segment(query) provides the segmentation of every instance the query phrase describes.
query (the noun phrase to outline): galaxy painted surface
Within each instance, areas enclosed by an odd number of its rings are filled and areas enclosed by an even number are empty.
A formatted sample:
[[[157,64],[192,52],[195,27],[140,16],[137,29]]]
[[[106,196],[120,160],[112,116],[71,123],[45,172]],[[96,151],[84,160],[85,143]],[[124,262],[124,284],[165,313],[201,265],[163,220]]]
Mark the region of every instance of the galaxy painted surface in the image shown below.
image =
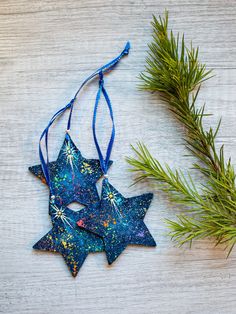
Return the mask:
[[[49,207],[49,212],[52,220],[53,228],[44,236],[33,246],[34,249],[46,251],[57,252],[62,255],[72,274],[75,277],[80,269],[88,254],[92,252],[99,252],[104,251],[104,246],[103,241],[101,238],[94,234],[78,227],[76,223],[81,217],[80,212],[76,212],[66,207],[59,204],[54,201],[51,201]]]
[[[129,244],[132,244],[148,246],[156,246],[156,244],[148,229],[144,223],[143,219],[150,205],[153,195],[150,193],[141,195],[141,196],[129,198],[125,198],[109,183],[107,179],[104,178],[102,188],[101,201],[100,202],[80,211],[81,218],[78,222],[78,226],[94,233],[102,237],[104,242],[108,263],[112,264],[115,260]]]
[[[95,182],[96,183],[103,174],[101,169],[99,160],[93,159],[87,159],[83,157],[78,149],[73,142],[69,134],[67,133],[58,157],[57,160],[49,163],[50,182],[52,191],[51,192],[55,197],[57,202],[65,206],[73,202],[78,202],[84,205],[89,205],[98,202],[99,198]],[[46,181],[40,164],[29,168],[31,172],[45,183]]]

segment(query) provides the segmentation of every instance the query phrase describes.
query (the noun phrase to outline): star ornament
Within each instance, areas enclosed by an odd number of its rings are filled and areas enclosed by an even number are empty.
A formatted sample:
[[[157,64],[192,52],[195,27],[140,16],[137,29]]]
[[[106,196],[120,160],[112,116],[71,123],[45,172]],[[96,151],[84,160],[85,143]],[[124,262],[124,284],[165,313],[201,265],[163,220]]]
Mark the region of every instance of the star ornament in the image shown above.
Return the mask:
[[[87,159],[83,157],[78,149],[73,142],[69,134],[67,133],[59,154],[57,160],[49,163],[49,168],[50,182],[52,189],[51,194],[55,197],[57,201],[65,206],[73,202],[77,202],[86,205],[98,202],[99,198],[96,186],[96,183],[103,174],[101,169],[99,160],[93,159]],[[29,168],[30,171],[44,183],[46,183],[45,177],[41,165],[37,165]]]
[[[96,252],[100,252],[104,251],[104,245],[102,239],[98,236],[94,234],[82,229],[78,227],[76,223],[81,217],[80,212],[76,212],[63,205],[62,205],[53,201],[49,203],[49,211],[52,221],[53,226],[51,230],[36,243],[33,248],[37,250],[47,251],[60,253],[63,257],[72,275],[75,277],[78,273],[86,258],[89,253]]]
[[[143,220],[152,200],[153,196],[151,193],[144,194],[140,196],[129,198],[124,197],[109,183],[107,179],[104,178],[102,187],[101,200],[100,202],[80,211],[81,219],[77,222],[78,226],[96,234],[103,238],[107,259],[109,264],[112,264],[125,248],[130,244],[149,246],[156,246],[155,241],[150,233]]]

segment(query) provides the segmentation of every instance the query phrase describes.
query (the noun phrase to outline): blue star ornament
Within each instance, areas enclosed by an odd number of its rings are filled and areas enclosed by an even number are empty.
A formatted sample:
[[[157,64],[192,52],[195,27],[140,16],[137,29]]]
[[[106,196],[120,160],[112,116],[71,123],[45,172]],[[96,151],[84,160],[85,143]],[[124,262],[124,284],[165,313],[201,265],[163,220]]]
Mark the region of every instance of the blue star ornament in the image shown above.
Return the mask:
[[[94,252],[100,252],[104,251],[104,245],[102,239],[98,236],[94,234],[82,229],[78,227],[76,223],[81,217],[79,212],[80,211],[76,212],[64,206],[52,201],[49,206],[49,212],[52,220],[53,228],[44,236],[33,246],[34,249],[39,250],[54,252],[60,253],[63,257],[71,272],[74,277],[77,275],[86,258],[89,253]]]
[[[96,186],[96,183],[103,174],[101,169],[99,160],[93,159],[87,159],[83,157],[78,149],[73,142],[69,134],[67,133],[59,154],[57,160],[49,163],[50,182],[53,196],[56,197],[57,201],[66,206],[67,205],[73,202],[77,202],[86,205],[98,202],[99,198]],[[28,169],[44,183],[46,183],[45,177],[41,165],[35,165]],[[111,161],[109,165],[113,164]]]
[[[141,195],[141,196],[129,198],[125,198],[109,183],[107,179],[104,178],[102,188],[101,201],[96,204],[91,205],[89,208],[83,209],[80,212],[81,219],[77,223],[79,227],[83,228],[96,234],[103,238],[107,259],[109,264],[112,264],[125,248],[130,244],[149,246],[156,246],[156,244],[148,229],[143,221],[143,219],[150,205],[153,195],[150,193]]]

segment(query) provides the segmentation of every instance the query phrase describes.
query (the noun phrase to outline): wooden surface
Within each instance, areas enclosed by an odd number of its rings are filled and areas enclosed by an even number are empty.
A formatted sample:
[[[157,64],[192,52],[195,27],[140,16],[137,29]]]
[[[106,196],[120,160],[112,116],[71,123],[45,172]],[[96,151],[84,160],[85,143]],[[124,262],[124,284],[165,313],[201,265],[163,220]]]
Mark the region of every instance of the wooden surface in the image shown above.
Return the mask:
[[[128,247],[111,268],[107,266],[104,254],[92,254],[88,257],[77,278],[72,278],[61,256],[48,253],[37,253],[32,250],[32,245],[49,230],[51,224],[47,212],[48,196],[47,189],[28,172],[27,167],[39,162],[37,150],[38,139],[50,116],[70,100],[83,78],[119,52],[127,40],[131,41],[132,49],[129,57],[125,58],[115,70],[106,77],[106,85],[113,103],[117,129],[117,135],[112,157],[115,162],[110,172],[111,181],[126,197],[149,191],[155,191],[155,187],[147,183],[129,187],[133,181],[124,157],[132,154],[130,144],[143,139],[152,152],[161,161],[184,170],[191,166],[192,158],[183,156],[186,152],[183,145],[184,132],[157,96],[137,90],[138,74],[144,67],[147,45],[151,36],[150,20],[153,14],[162,14],[166,7],[170,12],[170,25],[177,31],[185,31],[187,40],[193,39],[195,45],[199,45],[201,60],[213,69],[216,76],[204,84],[199,99],[200,104],[206,101],[208,111],[215,114],[206,121],[206,127],[223,117],[222,127],[217,142],[225,144],[226,154],[236,161],[236,92],[236,1],[148,0],[123,0],[117,1],[87,0],[27,0],[0,0],[0,147],[1,211],[0,226],[1,234],[0,257],[0,313],[59,314],[84,314],[107,313],[111,314],[212,313],[235,314],[236,304],[236,251],[227,259],[223,247],[215,248],[211,241],[197,241],[191,250],[187,247],[177,249],[166,235],[167,230],[163,220],[167,218],[173,218],[177,210],[163,193],[155,193],[155,198],[145,220],[158,244],[157,248]],[[72,136],[86,157],[96,157],[90,129],[92,111],[97,85],[94,81],[82,93],[74,115]],[[51,158],[55,159],[64,136],[66,116],[52,129],[50,142]],[[100,138],[105,141],[108,132],[104,120],[100,128]]]

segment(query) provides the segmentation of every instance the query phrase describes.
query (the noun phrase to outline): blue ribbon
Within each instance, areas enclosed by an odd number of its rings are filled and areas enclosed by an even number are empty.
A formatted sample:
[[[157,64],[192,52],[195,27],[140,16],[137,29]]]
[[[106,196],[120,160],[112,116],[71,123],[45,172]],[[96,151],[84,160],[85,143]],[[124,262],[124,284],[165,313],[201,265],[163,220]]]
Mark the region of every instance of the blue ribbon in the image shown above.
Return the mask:
[[[112,120],[113,122],[113,117],[111,104],[108,96],[103,85],[101,77],[103,77],[103,73],[106,73],[112,70],[121,59],[121,58],[129,53],[130,46],[130,42],[127,42],[122,52],[115,58],[103,66],[98,69],[94,72],[87,78],[83,82],[75,94],[73,98],[66,106],[62,108],[57,112],[56,112],[50,120],[47,126],[42,133],[40,137],[39,144],[39,155],[41,162],[42,169],[47,183],[52,193],[52,188],[50,183],[49,162],[48,137],[49,130],[51,126],[57,118],[63,114],[66,110],[70,108],[70,111],[67,126],[67,131],[69,131],[71,126],[71,121],[73,110],[73,106],[76,99],[79,93],[84,86],[91,80],[98,75],[100,76],[100,87],[96,99],[97,107],[99,101],[101,92],[102,92],[107,102]],[[106,159],[101,163],[102,157],[103,155],[99,156],[103,172],[106,173],[112,148],[115,133],[114,126],[114,121],[113,123],[113,129],[111,138],[108,147]],[[46,157],[46,161],[42,149],[42,144],[44,138]],[[99,147],[98,142],[95,147]],[[96,119],[96,114],[95,116],[94,126]],[[96,139],[96,133],[95,136]]]
[[[79,93],[86,83],[91,80],[101,72],[106,73],[112,70],[121,59],[123,56],[128,55],[130,47],[130,43],[128,42],[127,42],[124,49],[123,50],[118,56],[103,66],[99,68],[94,72],[82,83],[80,87],[75,94],[74,98],[76,98]],[[70,111],[67,127],[68,130],[70,130],[72,114],[73,110],[73,106],[72,104]]]
[[[51,190],[50,180],[49,169],[49,162],[48,143],[48,133],[51,126],[58,117],[64,113],[67,109],[71,107],[72,103],[76,100],[75,99],[74,97],[70,102],[69,104],[59,110],[59,111],[55,113],[49,122],[47,126],[42,133],[40,137],[39,144],[39,155],[43,172],[47,183]],[[45,160],[42,149],[42,144],[43,138],[44,138],[46,153],[46,162]]]
[[[111,102],[107,93],[104,87],[103,73],[102,70],[99,74],[100,79],[99,82],[99,87],[96,98],[94,109],[92,127],[94,140],[95,144],[98,154],[102,171],[106,176],[108,168],[110,159],[110,157],[115,137],[115,127],[113,113]],[[101,96],[101,92],[102,93],[106,101],[109,111],[110,116],[112,123],[112,127],[111,136],[108,145],[106,153],[106,157],[104,158],[99,145],[96,134],[96,126],[97,112],[99,101]]]

